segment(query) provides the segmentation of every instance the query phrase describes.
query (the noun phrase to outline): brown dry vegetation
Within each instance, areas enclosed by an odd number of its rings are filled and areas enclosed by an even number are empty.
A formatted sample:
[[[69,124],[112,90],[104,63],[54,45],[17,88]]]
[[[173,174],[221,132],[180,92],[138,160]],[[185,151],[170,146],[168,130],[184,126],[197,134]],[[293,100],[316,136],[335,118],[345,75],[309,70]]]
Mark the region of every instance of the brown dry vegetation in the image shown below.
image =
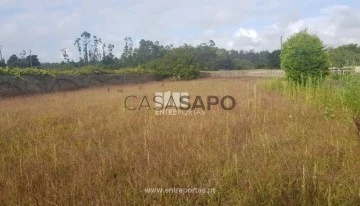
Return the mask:
[[[0,203],[4,205],[184,205],[319,205],[333,204],[360,205],[360,152],[355,128],[351,120],[344,118],[336,118],[329,120],[319,110],[304,103],[297,103],[278,94],[264,89],[258,80],[249,78],[239,79],[218,79],[181,82],[159,82],[140,85],[117,86],[76,91],[27,97],[18,97],[0,101]],[[126,96],[131,95],[143,96],[169,90],[174,91],[189,91],[190,95],[233,95],[237,101],[237,107],[231,111],[222,111],[219,107],[207,112],[205,116],[155,116],[153,111],[125,111],[123,102]],[[215,194],[173,194],[145,193],[145,188],[157,188],[216,188]]]

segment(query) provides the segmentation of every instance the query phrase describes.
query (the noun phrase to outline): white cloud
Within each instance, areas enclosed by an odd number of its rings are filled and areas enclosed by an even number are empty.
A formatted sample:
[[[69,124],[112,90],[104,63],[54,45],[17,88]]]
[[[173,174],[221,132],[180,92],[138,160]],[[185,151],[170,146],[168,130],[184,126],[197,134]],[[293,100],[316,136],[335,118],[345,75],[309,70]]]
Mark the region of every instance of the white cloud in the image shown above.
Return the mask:
[[[360,14],[359,5],[345,5],[339,0],[338,5],[330,5],[324,0],[307,0],[295,2],[290,0],[259,0],[255,1],[247,0],[234,1],[230,0],[217,1],[213,0],[200,0],[196,1],[186,0],[179,1],[159,0],[148,1],[142,0],[124,1],[106,0],[99,1],[91,0],[66,0],[60,1],[36,0],[20,0],[16,1],[0,0],[0,43],[3,47],[3,53],[7,59],[12,53],[19,54],[22,49],[31,49],[38,54],[41,61],[61,61],[60,52],[62,48],[67,48],[71,58],[77,60],[77,51],[73,42],[83,31],[87,31],[102,38],[104,42],[115,44],[115,54],[121,54],[124,43],[123,39],[127,36],[131,36],[136,47],[138,41],[143,38],[159,42],[166,45],[173,44],[177,46],[187,43],[195,45],[213,39],[218,47],[240,50],[261,50],[266,49],[271,50],[280,48],[280,36],[288,37],[292,34],[306,28],[312,33],[319,35],[327,45],[336,45],[353,42],[360,43]],[[308,9],[317,7],[311,13]]]
[[[253,41],[258,41],[258,34],[256,30],[252,29],[253,28],[248,29],[241,27],[234,33],[236,34],[232,35],[236,38],[245,37],[249,38]]]
[[[256,29],[254,28],[250,28],[240,27],[231,34],[229,34],[228,41],[224,46],[228,48],[242,49],[266,50],[278,49],[280,46],[280,37],[283,36],[285,40],[293,34],[302,30],[308,29],[310,33],[318,35],[327,46],[337,46],[342,44],[355,43],[360,44],[360,36],[358,35],[360,32],[360,9],[342,5],[333,5],[324,8],[318,13],[320,14],[311,17],[296,19],[296,18],[291,21],[284,23],[279,22],[263,26]]]

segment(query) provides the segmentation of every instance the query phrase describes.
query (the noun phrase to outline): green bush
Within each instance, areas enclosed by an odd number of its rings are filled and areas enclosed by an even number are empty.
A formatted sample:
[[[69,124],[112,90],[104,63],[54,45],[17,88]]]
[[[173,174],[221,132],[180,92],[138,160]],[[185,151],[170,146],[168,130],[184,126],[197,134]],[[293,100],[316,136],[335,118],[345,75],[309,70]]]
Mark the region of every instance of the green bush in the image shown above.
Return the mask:
[[[161,75],[165,77],[173,77],[183,79],[194,79],[200,77],[200,72],[197,65],[194,57],[192,53],[185,48],[176,48],[166,53],[166,54],[163,58],[155,60],[149,63],[144,67],[146,67],[157,72]]]
[[[134,68],[123,68],[115,70],[107,69],[102,67],[96,66],[87,66],[76,69],[49,69],[27,68],[1,68],[0,66],[0,75],[21,76],[36,76],[41,75],[54,76],[52,77],[63,75],[81,75],[104,74],[142,74],[155,73],[154,71],[138,67]]]
[[[18,68],[0,68],[0,75],[20,76],[34,76],[43,75],[52,76],[56,76],[56,73],[53,71],[40,69],[34,68],[24,68],[26,69]]]
[[[308,34],[306,30],[304,30],[292,36],[284,43],[280,57],[281,57],[281,66],[285,71],[288,78],[292,80],[297,82],[304,83],[309,79],[320,79],[325,76],[329,74],[329,59],[328,55],[325,50],[324,46],[320,38],[315,35]]]
[[[343,100],[345,107],[349,109],[352,114],[356,116],[359,115],[360,115],[360,75],[350,75],[352,76],[348,76],[344,82],[344,87],[342,93]]]

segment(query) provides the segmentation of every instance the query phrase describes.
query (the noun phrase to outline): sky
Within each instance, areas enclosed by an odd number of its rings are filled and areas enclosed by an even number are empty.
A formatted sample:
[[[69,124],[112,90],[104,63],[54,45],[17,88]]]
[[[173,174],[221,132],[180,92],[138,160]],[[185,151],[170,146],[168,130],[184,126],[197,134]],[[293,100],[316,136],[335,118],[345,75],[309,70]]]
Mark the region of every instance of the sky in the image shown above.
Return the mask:
[[[3,56],[7,60],[12,53],[20,56],[22,49],[38,55],[41,62],[59,62],[63,60],[61,50],[66,47],[71,59],[77,61],[78,57],[77,49],[73,44],[75,40],[84,30],[101,38],[103,42],[115,44],[115,55],[120,56],[124,46],[124,38],[128,36],[133,39],[135,48],[141,39],[157,41],[164,45],[180,46],[185,43],[195,45],[213,40],[217,47],[238,50],[274,50],[280,48],[280,37],[283,36],[284,41],[293,34],[307,28],[309,32],[318,35],[323,41],[325,45],[334,47],[339,45],[351,43],[360,44],[360,0],[304,0],[300,1],[290,0],[196,0],[103,0],[99,1],[89,0],[0,0],[0,42]]]

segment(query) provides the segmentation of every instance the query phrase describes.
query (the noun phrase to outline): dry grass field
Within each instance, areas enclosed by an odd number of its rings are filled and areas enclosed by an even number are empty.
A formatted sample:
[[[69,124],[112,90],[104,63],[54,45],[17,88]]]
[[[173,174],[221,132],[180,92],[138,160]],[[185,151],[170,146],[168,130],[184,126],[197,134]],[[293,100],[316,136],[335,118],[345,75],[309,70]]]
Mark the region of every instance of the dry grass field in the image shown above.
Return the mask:
[[[298,102],[266,89],[262,80],[249,77],[232,79],[209,79],[175,82],[156,82],[139,85],[125,85],[87,89],[64,93],[57,93],[25,97],[18,97],[0,100],[0,205],[360,205],[360,150],[354,125],[349,119],[340,117],[327,120],[322,111],[303,102]],[[214,107],[203,116],[158,116],[145,108],[139,111],[127,111],[124,106],[124,101],[127,96],[134,95],[139,97],[152,95],[160,91],[189,92],[190,96],[201,95],[234,96],[237,102],[235,109],[225,112],[219,107]],[[150,192],[146,188],[202,188],[209,192],[202,193]]]

